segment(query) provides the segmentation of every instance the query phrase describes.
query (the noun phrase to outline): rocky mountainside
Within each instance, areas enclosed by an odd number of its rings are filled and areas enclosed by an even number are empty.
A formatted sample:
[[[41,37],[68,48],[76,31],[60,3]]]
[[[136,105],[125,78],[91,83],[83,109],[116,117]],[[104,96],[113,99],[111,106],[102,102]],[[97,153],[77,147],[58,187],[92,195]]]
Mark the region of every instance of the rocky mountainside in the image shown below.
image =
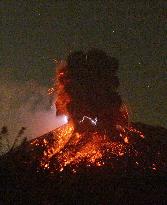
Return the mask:
[[[69,154],[68,150],[73,150],[73,141],[66,143],[66,146],[61,149],[49,158],[43,158],[46,150],[50,150],[47,154],[51,154],[50,148],[55,146],[55,142],[61,143],[55,139],[55,133],[59,133],[60,129],[52,131],[21,146],[1,158],[0,163],[0,177],[1,185],[0,204],[39,204],[43,205],[48,204],[109,204],[167,204],[167,162],[167,129],[160,127],[156,127],[140,123],[134,123],[134,126],[144,134],[144,139],[140,139],[137,135],[133,134],[132,147],[128,143],[124,143],[130,153],[120,156],[113,152],[108,158],[108,153],[94,163],[89,163],[89,158],[85,158],[77,163],[73,163],[75,160],[63,167],[59,166],[65,158],[62,157],[61,151]],[[142,155],[134,156],[134,150],[141,151]],[[81,146],[87,146],[88,141],[82,141]],[[94,155],[89,154],[90,158]],[[103,162],[105,164],[97,164]],[[76,153],[76,150],[71,153]]]

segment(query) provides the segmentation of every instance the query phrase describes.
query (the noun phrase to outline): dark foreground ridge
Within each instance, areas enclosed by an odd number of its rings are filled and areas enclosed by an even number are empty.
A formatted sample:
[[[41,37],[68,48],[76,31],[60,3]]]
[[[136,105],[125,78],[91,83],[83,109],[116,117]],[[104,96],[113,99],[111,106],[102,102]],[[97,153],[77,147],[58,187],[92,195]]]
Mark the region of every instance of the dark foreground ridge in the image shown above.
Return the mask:
[[[134,159],[127,158],[127,157],[120,160],[112,159],[112,164],[117,164],[117,168],[115,169],[109,165],[103,166],[85,166],[83,161],[78,166],[76,171],[72,165],[65,167],[62,172],[45,169],[39,166],[40,164],[40,155],[42,147],[40,145],[40,149],[35,149],[33,152],[29,150],[30,142],[19,147],[7,155],[1,157],[0,164],[0,179],[1,185],[0,200],[0,204],[45,204],[49,205],[56,204],[120,204],[167,204],[167,129],[160,127],[156,127],[140,123],[134,123],[135,127],[139,130],[144,133],[145,137],[144,142],[135,144],[143,150],[145,169],[138,169],[134,164]],[[38,142],[43,142],[44,139],[51,144],[53,143],[53,131],[38,138]],[[154,160],[156,155],[160,167],[156,166],[149,167],[149,161]],[[124,168],[122,169],[123,164],[124,164]]]

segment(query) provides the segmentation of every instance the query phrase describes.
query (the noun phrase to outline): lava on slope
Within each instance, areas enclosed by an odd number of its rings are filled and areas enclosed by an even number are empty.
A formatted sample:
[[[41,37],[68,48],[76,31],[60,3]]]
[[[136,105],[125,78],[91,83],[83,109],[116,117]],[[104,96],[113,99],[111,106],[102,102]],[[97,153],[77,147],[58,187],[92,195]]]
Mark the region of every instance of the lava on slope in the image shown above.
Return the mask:
[[[97,131],[87,132],[82,133],[75,132],[74,127],[72,122],[70,122],[65,125],[57,129],[52,132],[41,137],[37,138],[31,142],[31,148],[32,154],[36,155],[36,160],[39,161],[39,168],[45,169],[51,172],[59,171],[63,171],[64,168],[69,167],[75,172],[82,163],[87,167],[95,166],[100,167],[104,166],[111,168],[115,172],[120,169],[124,172],[128,171],[131,168],[142,171],[149,168],[151,170],[155,171],[158,169],[158,165],[155,159],[146,162],[145,156],[146,152],[149,148],[144,141],[143,134],[133,128],[129,128],[127,131],[123,130],[122,131],[118,130],[119,134],[119,141],[117,136],[116,140],[109,137],[108,136]]]
[[[68,119],[68,123],[61,127],[43,136],[31,141],[30,146],[32,157],[38,165],[38,167],[51,172],[62,171],[69,166],[74,173],[82,164],[86,167],[108,167],[116,173],[119,169],[126,173],[130,170],[141,171],[151,170],[156,172],[164,166],[160,158],[161,154],[158,150],[153,154],[151,147],[145,138],[143,133],[135,128],[129,121],[129,117],[128,110],[117,91],[119,84],[119,80],[117,76],[117,72],[119,65],[117,59],[109,56],[103,51],[96,49],[91,49],[84,53],[81,51],[72,53],[68,56],[66,61],[61,61],[58,65],[56,74],[55,87],[51,90],[56,92],[56,101],[57,115],[66,115]]]

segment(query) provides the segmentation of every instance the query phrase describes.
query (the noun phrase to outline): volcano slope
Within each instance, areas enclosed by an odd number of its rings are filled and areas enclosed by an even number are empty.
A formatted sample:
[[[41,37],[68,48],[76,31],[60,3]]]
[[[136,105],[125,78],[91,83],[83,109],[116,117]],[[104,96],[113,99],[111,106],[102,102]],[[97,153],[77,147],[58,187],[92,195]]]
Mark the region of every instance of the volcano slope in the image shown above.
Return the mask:
[[[127,106],[124,104],[118,92],[119,82],[117,72],[119,67],[119,63],[117,59],[98,49],[90,49],[86,51],[72,52],[67,58],[65,62],[60,62],[56,71],[56,77],[54,89],[56,92],[56,98],[55,102],[57,115],[65,115],[68,119],[68,123],[45,135],[26,143],[14,150],[12,150],[0,159],[1,167],[1,191],[2,195],[1,199],[2,203],[15,204],[125,204],[167,204],[166,196],[167,192],[166,168],[167,162],[167,145],[166,140],[167,132],[164,128],[154,127],[138,123],[130,123]]]
[[[1,158],[1,204],[166,204],[167,202],[167,139],[167,129],[160,127],[155,127],[140,123],[134,123],[135,127],[142,133],[144,133],[145,138],[139,138],[136,133],[131,134],[132,140],[126,141],[119,139],[112,139],[107,148],[102,139],[96,136],[91,138],[89,133],[83,137],[89,136],[90,139],[81,139],[76,142],[74,139],[75,130],[68,140],[61,142],[57,139],[61,131],[68,128],[68,124],[33,140],[19,147]],[[104,148],[109,149],[105,153]],[[94,142],[101,139],[101,141]]]

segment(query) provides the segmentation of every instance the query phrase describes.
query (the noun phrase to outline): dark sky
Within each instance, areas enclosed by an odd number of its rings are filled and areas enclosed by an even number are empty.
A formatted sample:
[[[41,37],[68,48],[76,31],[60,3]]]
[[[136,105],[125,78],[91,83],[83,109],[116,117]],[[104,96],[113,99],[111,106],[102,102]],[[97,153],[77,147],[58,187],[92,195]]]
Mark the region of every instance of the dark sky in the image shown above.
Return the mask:
[[[167,54],[166,50],[167,40],[166,38],[167,34],[167,16],[165,12],[167,6],[167,2],[162,0],[107,0],[81,0],[74,1],[70,0],[44,1],[6,1],[0,1],[0,20],[1,24],[0,37],[0,68],[3,73],[9,67],[12,75],[12,81],[21,83],[33,79],[43,86],[49,87],[53,84],[52,79],[54,76],[54,69],[53,60],[65,56],[70,50],[94,47],[100,48],[119,59],[120,63],[120,69],[121,93],[130,107],[133,117],[136,121],[140,121],[151,124],[156,124],[167,127],[166,121],[167,117]]]

